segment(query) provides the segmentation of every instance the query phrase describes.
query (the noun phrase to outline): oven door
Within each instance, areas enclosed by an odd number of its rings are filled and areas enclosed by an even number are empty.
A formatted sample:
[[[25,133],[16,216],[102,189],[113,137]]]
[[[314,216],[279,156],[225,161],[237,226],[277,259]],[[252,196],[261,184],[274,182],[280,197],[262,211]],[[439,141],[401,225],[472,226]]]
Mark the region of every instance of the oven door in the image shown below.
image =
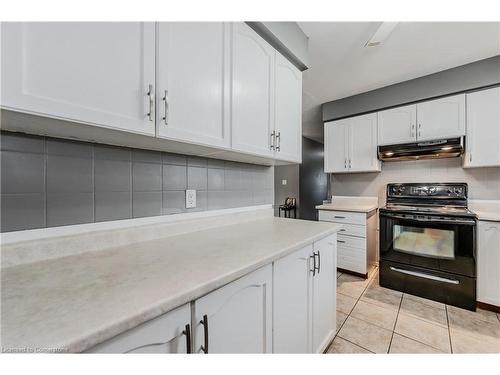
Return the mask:
[[[476,273],[475,256],[475,240],[476,220],[468,218],[458,218],[448,219],[439,217],[411,215],[386,212],[380,212],[380,258],[387,261],[466,276],[475,277]]]

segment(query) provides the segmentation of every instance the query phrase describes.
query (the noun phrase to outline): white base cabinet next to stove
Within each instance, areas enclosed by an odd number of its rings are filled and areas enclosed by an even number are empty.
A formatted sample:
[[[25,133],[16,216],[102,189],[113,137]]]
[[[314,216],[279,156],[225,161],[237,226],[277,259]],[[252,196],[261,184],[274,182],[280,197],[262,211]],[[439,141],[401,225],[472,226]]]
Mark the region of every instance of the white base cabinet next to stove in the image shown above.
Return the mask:
[[[480,302],[500,307],[500,222],[478,220],[477,241],[477,300]]]
[[[377,210],[375,209],[367,213],[363,212],[325,210],[319,209],[319,221],[325,221],[343,224],[343,228],[339,232],[337,238],[337,268],[344,271],[348,271],[367,278],[370,271],[377,263],[377,245],[378,241],[377,232]]]

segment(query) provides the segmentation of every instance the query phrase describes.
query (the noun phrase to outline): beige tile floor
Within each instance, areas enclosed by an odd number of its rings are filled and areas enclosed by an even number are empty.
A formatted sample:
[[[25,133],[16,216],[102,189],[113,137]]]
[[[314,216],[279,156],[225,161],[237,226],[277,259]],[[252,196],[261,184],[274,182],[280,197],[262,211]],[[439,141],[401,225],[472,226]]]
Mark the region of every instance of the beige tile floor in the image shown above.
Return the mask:
[[[473,312],[385,288],[379,286],[377,269],[367,280],[347,274],[337,273],[337,333],[326,353],[500,353],[500,314],[480,309]]]

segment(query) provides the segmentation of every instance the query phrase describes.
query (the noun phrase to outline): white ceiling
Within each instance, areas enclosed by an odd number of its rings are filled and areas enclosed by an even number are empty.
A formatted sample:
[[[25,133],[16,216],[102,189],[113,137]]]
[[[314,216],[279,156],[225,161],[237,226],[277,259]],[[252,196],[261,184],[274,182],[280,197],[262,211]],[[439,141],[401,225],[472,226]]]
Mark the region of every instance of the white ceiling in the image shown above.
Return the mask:
[[[342,98],[411,79],[500,54],[500,23],[460,22],[409,22],[399,23],[386,41],[381,46],[368,48],[363,47],[379,26],[381,22],[299,22],[298,24],[309,38],[309,50],[310,68],[303,73],[303,132],[305,136],[319,140],[323,139],[323,129],[319,107],[322,103]]]

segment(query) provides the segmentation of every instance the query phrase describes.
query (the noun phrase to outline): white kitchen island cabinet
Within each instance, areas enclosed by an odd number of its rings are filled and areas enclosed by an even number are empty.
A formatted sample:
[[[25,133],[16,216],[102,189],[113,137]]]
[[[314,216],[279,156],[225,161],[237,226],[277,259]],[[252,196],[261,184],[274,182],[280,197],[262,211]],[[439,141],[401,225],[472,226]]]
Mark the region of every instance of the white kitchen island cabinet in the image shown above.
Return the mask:
[[[90,349],[88,353],[191,353],[191,318],[190,305],[186,304],[178,308],[140,325],[137,327],[116,336]]]
[[[195,326],[194,337],[195,353],[272,353],[272,265],[268,265],[225,286],[210,293],[194,302],[195,311],[194,316]]]
[[[17,22],[1,24],[2,44],[1,105],[5,109],[50,117],[151,136],[155,135],[154,101],[155,89],[155,25],[151,22],[63,22]]]
[[[335,334],[335,302],[336,268],[335,263],[336,235],[332,235],[274,262],[274,297],[273,312],[274,316],[273,337],[274,353],[319,353],[324,351]]]
[[[221,22],[158,22],[157,27],[157,76],[158,86],[156,120],[158,137],[224,148],[230,148],[229,98],[230,78],[229,60],[230,56],[230,24]]]
[[[478,245],[477,254],[478,269],[477,282],[477,301],[495,306],[500,307],[500,222],[479,220],[478,223],[478,237],[477,241]]]

